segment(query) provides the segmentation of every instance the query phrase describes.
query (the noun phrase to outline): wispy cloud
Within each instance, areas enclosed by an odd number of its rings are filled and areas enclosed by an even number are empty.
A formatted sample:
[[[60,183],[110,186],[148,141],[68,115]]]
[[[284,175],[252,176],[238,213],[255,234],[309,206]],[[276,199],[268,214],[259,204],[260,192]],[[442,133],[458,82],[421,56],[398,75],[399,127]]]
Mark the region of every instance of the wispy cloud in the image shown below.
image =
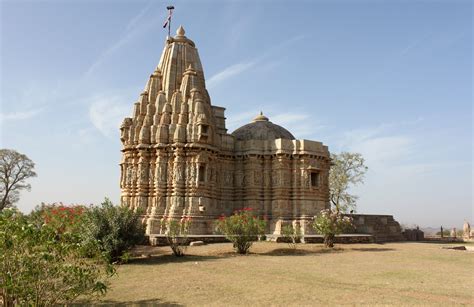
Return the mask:
[[[42,110],[43,109],[31,109],[33,110],[21,111],[6,113],[0,113],[0,123],[2,123],[8,121],[15,121],[31,119],[32,118],[39,114]]]
[[[107,137],[116,137],[118,133],[120,124],[123,119],[130,111],[130,104],[125,102],[126,100],[118,96],[96,96],[93,100],[89,108],[89,118],[95,128],[103,135]]]
[[[207,82],[206,82],[208,87],[211,88],[215,86],[219,83],[234,76],[242,73],[247,70],[252,69],[250,68],[254,67],[257,62],[253,60],[253,62],[242,63],[238,63],[230,66],[218,73],[209,78]]]
[[[124,30],[119,39],[102,52],[98,57],[95,62],[90,65],[84,74],[85,77],[92,75],[103,63],[107,58],[118,50],[125,45],[129,43],[137,36],[145,32],[153,27],[161,18],[144,18],[147,12],[150,11],[150,7],[153,5],[153,1],[150,1],[141,11],[131,18]]]
[[[264,60],[268,58],[275,52],[282,49],[295,42],[304,38],[304,35],[298,35],[288,40],[284,41],[269,49],[264,52],[252,60],[247,61],[243,61],[239,63],[231,65],[225,68],[221,71],[215,74],[209,78],[206,82],[207,87],[210,89],[216,86],[222,82],[230,78],[243,73],[253,68],[258,64],[261,64]]]
[[[153,4],[153,1],[149,1],[147,5],[136,15],[129,21],[125,29],[125,31],[129,31],[133,29],[146,14],[149,11]]]
[[[333,152],[348,151],[361,153],[369,167],[369,173],[379,176],[399,177],[413,175],[417,175],[421,172],[429,172],[434,165],[429,163],[424,155],[426,149],[422,146],[420,141],[413,132],[415,129],[423,120],[421,117],[413,120],[396,122],[384,123],[379,125],[360,128],[340,133],[341,134],[332,137],[334,146],[330,149]]]
[[[315,119],[308,113],[289,112],[287,113],[270,114],[270,120],[274,123],[282,126],[290,131],[297,139],[308,138],[316,138],[316,134],[327,127]]]

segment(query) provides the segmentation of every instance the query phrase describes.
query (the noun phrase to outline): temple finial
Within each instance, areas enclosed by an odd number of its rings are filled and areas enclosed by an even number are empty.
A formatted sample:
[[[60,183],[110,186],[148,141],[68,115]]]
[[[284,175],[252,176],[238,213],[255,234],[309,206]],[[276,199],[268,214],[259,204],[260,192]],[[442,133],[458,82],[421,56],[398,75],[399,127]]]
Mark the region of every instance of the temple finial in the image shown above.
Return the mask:
[[[260,111],[260,114],[256,116],[253,120],[253,122],[260,121],[269,121],[268,117],[264,116],[262,111]]]
[[[185,31],[183,27],[181,26],[183,25],[180,25],[176,32],[177,36],[183,36],[185,35]]]

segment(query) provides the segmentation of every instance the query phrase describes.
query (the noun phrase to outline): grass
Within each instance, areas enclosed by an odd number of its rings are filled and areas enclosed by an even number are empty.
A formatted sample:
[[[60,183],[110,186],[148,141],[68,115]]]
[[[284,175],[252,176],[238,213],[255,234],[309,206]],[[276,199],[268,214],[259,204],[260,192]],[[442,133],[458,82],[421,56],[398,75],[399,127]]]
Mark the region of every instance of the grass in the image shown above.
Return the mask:
[[[258,242],[251,249],[251,254],[243,256],[234,254],[230,243],[215,244],[188,248],[186,257],[175,258],[168,247],[150,247],[138,249],[137,254],[152,254],[149,258],[136,259],[128,264],[118,267],[118,275],[112,278],[110,290],[100,303],[119,304],[154,305],[162,304],[220,306],[235,305],[327,305],[352,304],[387,305],[414,304],[431,305],[474,304],[474,253],[470,252],[440,249],[447,244],[419,243],[362,244],[339,245],[333,250],[326,249],[318,244],[299,245],[296,250],[291,250],[284,243]]]

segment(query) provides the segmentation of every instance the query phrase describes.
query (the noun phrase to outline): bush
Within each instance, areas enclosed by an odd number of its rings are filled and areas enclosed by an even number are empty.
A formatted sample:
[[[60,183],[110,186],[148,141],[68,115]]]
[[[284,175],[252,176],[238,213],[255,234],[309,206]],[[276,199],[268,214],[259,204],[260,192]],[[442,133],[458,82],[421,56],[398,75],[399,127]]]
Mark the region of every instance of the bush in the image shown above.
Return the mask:
[[[166,229],[166,233],[165,234],[169,245],[172,250],[173,254],[178,257],[184,256],[188,243],[188,235],[191,224],[191,218],[184,218],[180,220],[166,219],[166,217],[164,221]]]
[[[338,210],[334,210],[326,209],[327,210],[322,210],[320,214],[316,217],[314,222],[313,227],[316,231],[324,236],[324,246],[332,248],[334,245],[335,236],[339,234],[349,230],[353,228],[352,218],[342,215]]]
[[[97,245],[88,245],[89,251],[93,258],[87,259],[82,257],[84,246],[79,236],[71,232],[58,232],[56,228],[48,224],[36,225],[18,211],[5,209],[0,214],[0,279],[1,295],[5,306],[16,304],[21,305],[41,306],[71,303],[79,296],[87,297],[104,294],[107,289],[106,281],[114,272],[113,268],[105,260],[99,252]]]
[[[266,223],[265,221],[260,219],[254,215],[251,208],[244,208],[244,209],[235,211],[234,214],[228,217],[221,216],[217,222],[217,230],[225,235],[227,239],[233,243],[233,247],[241,254],[246,254],[254,241],[257,240],[258,236],[264,234]]]
[[[282,235],[286,242],[289,244],[290,248],[296,249],[297,243],[300,243],[302,237],[301,228],[299,224],[296,224],[294,228],[293,225],[287,225],[282,227]]]
[[[106,253],[110,263],[118,262],[125,260],[128,256],[127,252],[136,245],[145,242],[145,230],[144,226],[141,222],[141,213],[124,206],[114,206],[110,200],[106,198],[104,202],[100,206],[92,207],[86,212],[82,229],[82,234],[86,243],[91,244],[98,242],[101,250]]]

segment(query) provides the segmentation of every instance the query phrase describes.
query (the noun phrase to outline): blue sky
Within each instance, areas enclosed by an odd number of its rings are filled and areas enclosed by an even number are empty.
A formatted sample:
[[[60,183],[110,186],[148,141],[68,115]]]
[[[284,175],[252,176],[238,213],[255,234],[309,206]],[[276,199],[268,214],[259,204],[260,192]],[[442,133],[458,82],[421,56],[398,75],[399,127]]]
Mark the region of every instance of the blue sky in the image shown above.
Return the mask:
[[[165,41],[166,32],[161,26],[166,15],[166,5],[172,4],[176,7],[172,27],[183,24],[187,36],[194,40],[199,50],[213,104],[225,107],[229,132],[248,122],[261,110],[274,122],[287,128],[298,138],[318,140],[328,145],[332,152],[351,151],[363,153],[369,168],[364,186],[352,190],[359,195],[358,212],[392,214],[403,224],[459,226],[466,219],[473,220],[472,111],[472,1],[137,1],[2,1],[1,6],[1,73],[0,146],[19,150],[35,161],[38,177],[32,180],[32,191],[22,193],[19,207],[26,212],[41,202],[98,203],[106,196],[118,202],[120,147],[118,127],[122,119],[131,113],[133,105],[158,61]]]

